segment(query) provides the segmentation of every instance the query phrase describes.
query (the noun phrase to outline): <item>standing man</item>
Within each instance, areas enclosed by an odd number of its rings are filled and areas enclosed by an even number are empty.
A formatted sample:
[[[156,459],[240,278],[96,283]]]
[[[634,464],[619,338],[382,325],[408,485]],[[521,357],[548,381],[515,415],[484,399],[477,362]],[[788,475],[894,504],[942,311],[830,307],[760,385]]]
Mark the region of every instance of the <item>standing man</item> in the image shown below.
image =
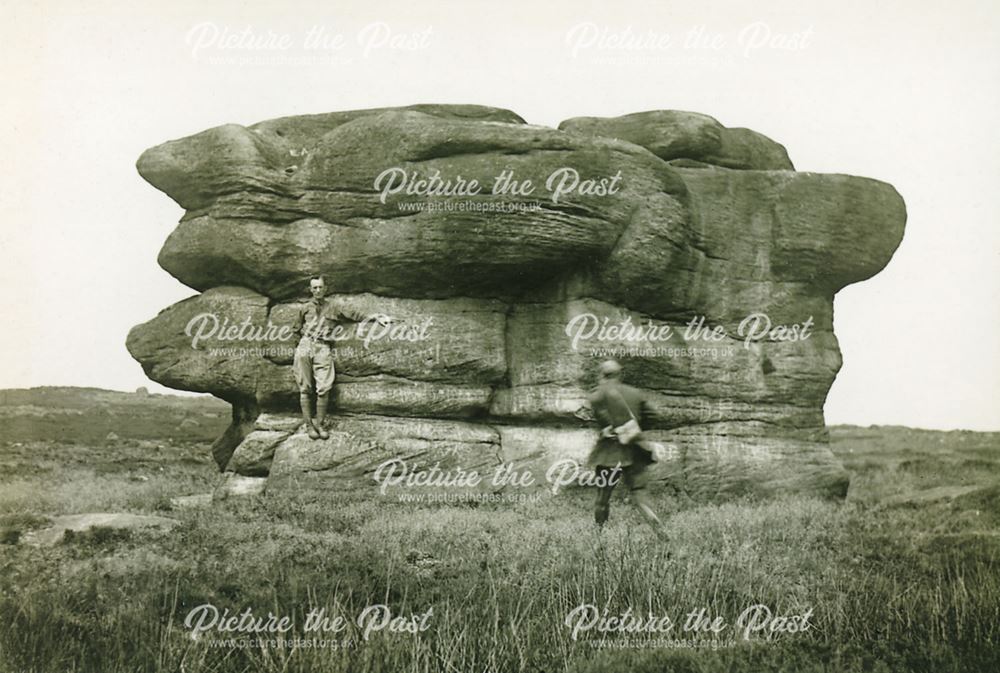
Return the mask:
[[[622,382],[622,367],[614,360],[608,360],[599,364],[599,385],[588,398],[597,421],[602,427],[601,433],[586,462],[597,472],[598,483],[605,484],[599,488],[595,506],[595,521],[600,527],[608,520],[612,491],[620,479],[629,490],[632,502],[661,539],[667,539],[662,523],[651,507],[646,487],[648,482],[647,468],[655,461],[643,435],[642,428],[651,414],[643,392]]]
[[[293,371],[300,395],[300,405],[307,432],[312,439],[327,439],[329,434],[324,427],[329,395],[335,379],[335,369],[331,348],[336,336],[335,330],[340,321],[346,319],[358,322],[375,317],[362,314],[333,299],[326,299],[326,286],[322,276],[313,276],[309,282],[311,300],[299,309],[294,333],[300,336],[293,360]],[[316,392],[316,417],[314,423],[311,413],[311,395]],[[379,324],[386,325],[389,320],[387,316],[378,316]]]

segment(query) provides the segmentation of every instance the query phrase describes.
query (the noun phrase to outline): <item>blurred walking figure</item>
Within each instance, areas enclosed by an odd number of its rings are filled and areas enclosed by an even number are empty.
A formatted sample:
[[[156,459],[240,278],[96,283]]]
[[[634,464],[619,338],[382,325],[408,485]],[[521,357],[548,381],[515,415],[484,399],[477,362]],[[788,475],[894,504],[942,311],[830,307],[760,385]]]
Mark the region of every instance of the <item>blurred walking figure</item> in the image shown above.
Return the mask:
[[[622,481],[630,491],[631,500],[643,517],[654,529],[659,537],[666,539],[666,534],[661,521],[652,508],[647,490],[648,476],[647,469],[654,461],[652,449],[643,436],[642,428],[650,416],[648,403],[643,392],[622,382],[622,367],[616,360],[606,360],[599,365],[599,384],[588,400],[601,429],[601,433],[586,462],[596,471],[600,485],[595,505],[595,522],[602,527],[609,517],[611,495],[618,482]]]
[[[389,323],[388,316],[367,316],[351,309],[332,299],[327,299],[324,278],[315,275],[310,281],[311,300],[300,309],[295,326],[295,333],[300,337],[293,359],[293,372],[300,395],[300,407],[307,432],[312,439],[327,439],[329,435],[324,426],[328,404],[328,398],[335,379],[335,368],[331,346],[335,340],[335,329],[338,323],[345,319],[358,322],[368,319],[376,319],[382,325]],[[316,416],[314,422],[311,412],[311,397],[314,392],[316,396]]]

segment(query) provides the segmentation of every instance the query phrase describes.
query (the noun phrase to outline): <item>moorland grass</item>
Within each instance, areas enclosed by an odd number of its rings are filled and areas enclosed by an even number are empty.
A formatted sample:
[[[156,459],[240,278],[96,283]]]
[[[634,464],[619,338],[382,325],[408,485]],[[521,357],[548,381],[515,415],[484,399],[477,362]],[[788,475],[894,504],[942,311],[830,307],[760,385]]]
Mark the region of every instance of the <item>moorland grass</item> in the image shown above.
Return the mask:
[[[52,548],[32,548],[11,535],[0,548],[0,671],[190,672],[409,671],[602,671],[1000,671],[1000,540],[996,534],[997,498],[989,485],[959,501],[881,504],[871,491],[899,469],[899,460],[874,461],[860,481],[870,489],[844,504],[800,497],[701,505],[661,499],[672,540],[663,545],[617,495],[609,526],[599,535],[590,521],[591,493],[572,490],[515,503],[423,504],[377,497],[369,487],[334,488],[309,482],[259,498],[228,500],[209,508],[170,512],[182,524],[171,531],[96,532],[72,536]],[[136,481],[133,473],[96,467],[79,447],[56,472],[13,475],[2,484],[0,527],[19,532],[43,526],[47,516],[78,511],[128,511],[163,514],[169,494],[184,495],[212,485],[208,466],[173,459],[189,455],[191,446],[142,467],[149,481]],[[232,635],[205,633],[195,640],[183,620],[190,610],[207,602],[221,609],[290,616],[296,627],[283,638],[318,637],[301,631],[311,607],[352,620],[369,604],[388,604],[395,615],[421,614],[433,607],[428,629],[418,635],[378,632],[365,642],[354,624],[332,638],[353,641],[345,648],[291,646],[243,647],[221,641]],[[565,622],[568,611],[585,602],[610,612],[668,615],[680,623],[689,611],[702,607],[731,625],[719,635],[672,632],[685,648],[647,640],[621,647],[621,636],[587,633],[574,640]],[[809,631],[743,637],[733,621],[753,603],[790,616],[813,609]],[[61,460],[51,445],[38,445],[40,462]],[[977,453],[963,459],[993,460]]]

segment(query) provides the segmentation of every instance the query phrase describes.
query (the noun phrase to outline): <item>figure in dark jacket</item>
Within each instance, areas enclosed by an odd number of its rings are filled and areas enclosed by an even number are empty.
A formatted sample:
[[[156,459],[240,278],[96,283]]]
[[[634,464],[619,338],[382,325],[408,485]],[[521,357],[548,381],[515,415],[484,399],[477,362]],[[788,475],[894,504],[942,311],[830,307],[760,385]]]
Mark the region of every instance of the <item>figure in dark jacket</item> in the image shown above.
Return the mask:
[[[662,523],[651,507],[647,490],[648,476],[647,468],[654,462],[653,454],[641,432],[651,416],[648,403],[643,392],[622,382],[622,370],[618,362],[609,359],[599,366],[599,385],[588,398],[595,417],[603,430],[588,458],[588,465],[594,469],[601,483],[595,505],[595,520],[600,527],[608,520],[612,491],[620,480],[630,491],[631,500],[645,519],[662,539],[666,537]],[[637,424],[639,432],[626,443],[620,441],[616,428],[620,431],[633,419]]]

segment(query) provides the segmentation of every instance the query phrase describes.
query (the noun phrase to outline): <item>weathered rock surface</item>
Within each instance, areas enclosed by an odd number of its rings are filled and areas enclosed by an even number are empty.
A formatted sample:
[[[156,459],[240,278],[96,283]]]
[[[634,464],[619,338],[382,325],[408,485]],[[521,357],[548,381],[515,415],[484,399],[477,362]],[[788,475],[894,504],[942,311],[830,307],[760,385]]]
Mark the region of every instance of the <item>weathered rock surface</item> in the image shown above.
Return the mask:
[[[128,348],[150,377],[168,386],[212,393],[234,404],[233,426],[212,448],[216,461],[232,475],[221,493],[239,490],[241,475],[258,491],[263,478],[306,469],[359,480],[393,457],[485,470],[507,461],[542,471],[560,457],[583,457],[595,434],[586,400],[596,362],[616,354],[630,383],[649,390],[653,411],[650,433],[677,447],[669,464],[657,466],[658,477],[698,498],[790,491],[843,495],[848,482],[826,445],[822,405],[841,363],[832,321],[832,298],[841,287],[873,276],[888,262],[902,237],[906,207],[892,186],[868,178],[795,172],[782,145],[750,130],[725,128],[710,116],[658,110],[611,119],[575,118],[554,129],[529,125],[509,111],[473,106],[417,106],[284,118],[246,127],[226,125],[152,148],[138,160],[140,174],[188,210],[160,253],[161,266],[201,294],[168,308],[129,334]],[[392,330],[377,334],[373,323],[349,324],[336,349],[337,380],[330,440],[313,442],[298,427],[290,329],[312,273],[323,274],[336,297],[364,315],[391,314]],[[376,178],[388,169],[454,186],[478,180],[482,193],[442,195],[379,191]],[[535,187],[531,193],[490,193],[503,172]],[[611,338],[601,328],[617,325],[645,328],[647,337]],[[553,198],[553,187],[575,171],[578,188]],[[763,313],[773,332],[746,337],[766,319],[746,320]],[[725,332],[716,342],[704,338],[716,326]],[[690,334],[690,321],[703,321],[703,333]],[[669,339],[648,337],[649,330],[672,333]]]
[[[222,480],[218,485],[212,495],[213,501],[225,500],[231,497],[256,496],[261,495],[266,491],[267,478],[242,475],[232,471],[228,471],[224,475]]]
[[[615,138],[642,146],[663,160],[687,160],[734,169],[757,170],[795,170],[784,147],[763,135],[744,128],[727,128],[710,116],[698,113],[668,110],[658,110],[631,114],[613,118],[579,117],[563,121],[559,126],[559,130],[597,137]]]

